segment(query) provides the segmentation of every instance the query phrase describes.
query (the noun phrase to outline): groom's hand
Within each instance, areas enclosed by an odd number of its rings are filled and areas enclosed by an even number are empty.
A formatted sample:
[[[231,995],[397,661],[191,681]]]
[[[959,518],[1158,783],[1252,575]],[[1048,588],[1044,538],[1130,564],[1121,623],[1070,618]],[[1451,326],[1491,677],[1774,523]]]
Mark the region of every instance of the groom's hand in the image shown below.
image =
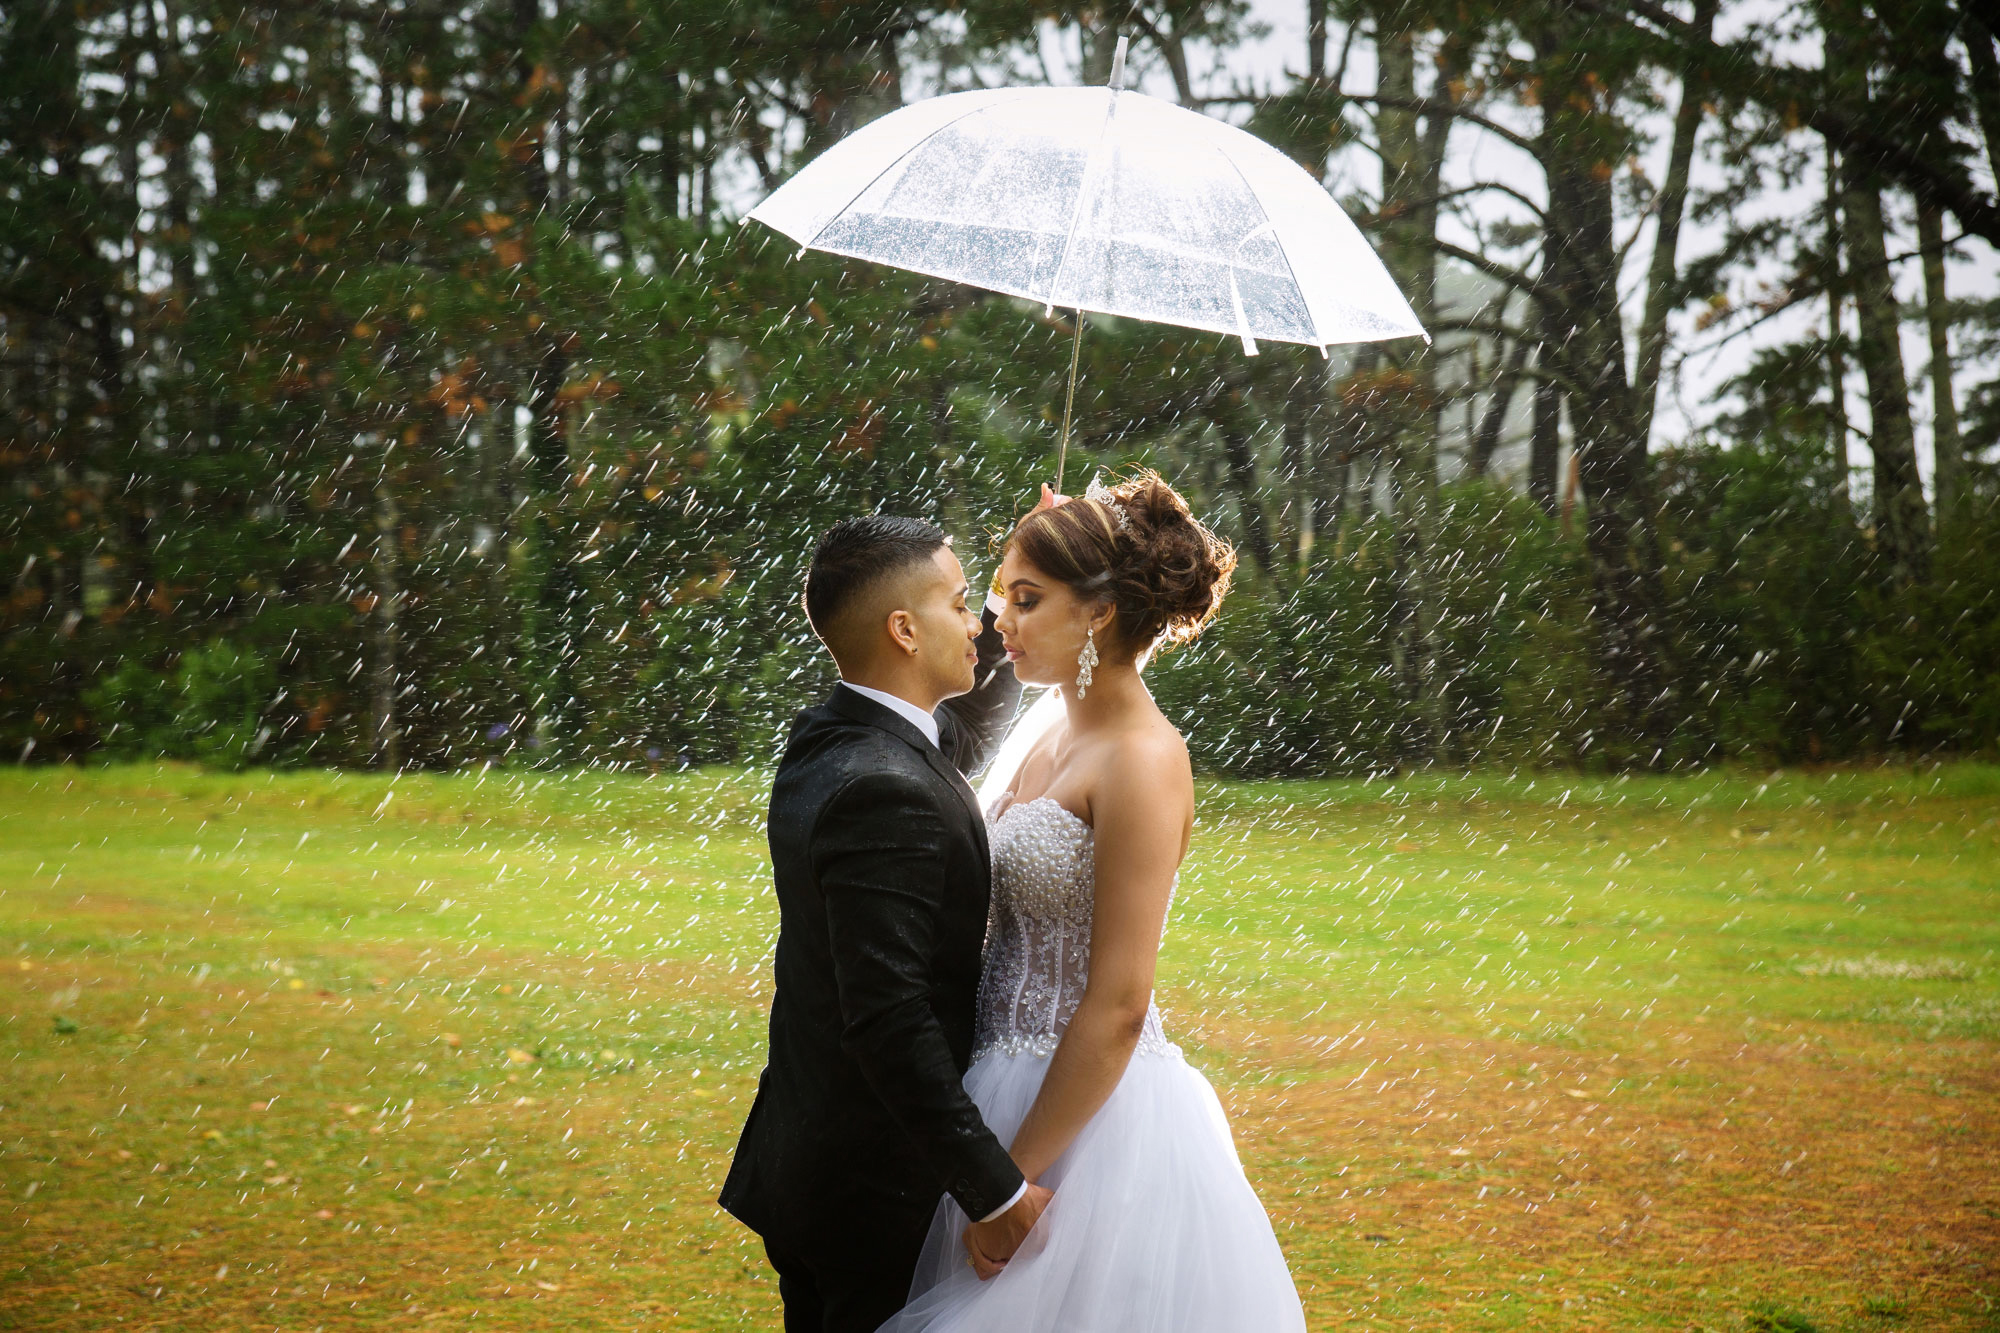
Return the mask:
[[[999,1273],[1018,1250],[1052,1198],[1052,1191],[1029,1181],[1026,1192],[1009,1211],[989,1221],[970,1224],[963,1235],[970,1261],[981,1281],[988,1280]]]

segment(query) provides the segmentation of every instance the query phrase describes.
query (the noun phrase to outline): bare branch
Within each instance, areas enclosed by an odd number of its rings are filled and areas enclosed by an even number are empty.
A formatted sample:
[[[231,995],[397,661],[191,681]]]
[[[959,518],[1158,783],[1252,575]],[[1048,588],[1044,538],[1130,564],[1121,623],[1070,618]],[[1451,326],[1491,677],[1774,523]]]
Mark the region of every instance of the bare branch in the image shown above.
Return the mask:
[[[1482,128],[1533,155],[1539,156],[1538,147],[1534,139],[1455,103],[1429,98],[1403,98],[1387,97],[1377,94],[1357,94],[1342,92],[1342,96],[1347,100],[1391,109],[1410,110],[1433,116],[1443,116],[1464,121]]]
[[[1725,333],[1704,347],[1690,350],[1683,354],[1683,358],[1711,353],[1761,327],[1799,305],[1825,294],[1829,285],[1826,281],[1813,281],[1800,286],[1789,288],[1773,302],[1762,303],[1760,312],[1756,318]],[[1889,267],[1933,253],[1948,253],[1966,238],[1967,233],[1961,232],[1931,247],[1919,247],[1888,257],[1882,265],[1870,264],[1849,267],[1839,276],[1843,284],[1855,275],[1873,272],[1879,267]]]
[[[1808,127],[1867,168],[1897,179],[1920,200],[1952,212],[1964,230],[2000,248],[2000,204],[1978,191],[1964,173],[1947,164],[1930,161],[1909,147],[1855,120],[1828,94],[1822,70],[1770,64],[1763,51],[1744,42],[1719,43],[1702,35],[1696,25],[1675,15],[1654,0],[1570,0],[1578,11],[1613,20],[1649,24],[1679,50],[1699,57],[1703,74],[1718,88],[1729,90]]]
[[[1548,286],[1538,277],[1507,266],[1478,253],[1444,240],[1437,240],[1432,243],[1438,253],[1457,259],[1521,292],[1540,304],[1565,304],[1560,294]]]

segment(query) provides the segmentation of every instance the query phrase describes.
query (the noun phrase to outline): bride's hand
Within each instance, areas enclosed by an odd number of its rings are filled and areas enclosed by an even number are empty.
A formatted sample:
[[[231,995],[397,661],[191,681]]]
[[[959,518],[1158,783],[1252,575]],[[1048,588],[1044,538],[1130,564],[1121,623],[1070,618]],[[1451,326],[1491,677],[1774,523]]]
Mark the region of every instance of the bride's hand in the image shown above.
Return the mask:
[[[1007,1212],[987,1221],[972,1223],[966,1227],[962,1237],[969,1261],[981,1281],[990,1280],[1007,1266],[1052,1199],[1052,1191],[1030,1180],[1024,1193]]]
[[[1006,1260],[996,1260],[987,1255],[976,1239],[974,1230],[968,1227],[962,1238],[968,1254],[968,1261],[973,1268],[978,1279],[982,1282],[989,1281],[1000,1273],[1006,1266]]]
[[[1038,502],[1030,513],[1038,513],[1069,501],[1072,497],[1055,493],[1047,483],[1042,483]]]

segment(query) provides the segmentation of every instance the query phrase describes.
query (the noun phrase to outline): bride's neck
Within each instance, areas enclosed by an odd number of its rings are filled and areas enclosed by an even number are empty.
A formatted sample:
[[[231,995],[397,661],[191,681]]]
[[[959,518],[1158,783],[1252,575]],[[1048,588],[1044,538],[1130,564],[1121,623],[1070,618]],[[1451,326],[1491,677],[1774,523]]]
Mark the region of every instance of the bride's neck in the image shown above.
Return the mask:
[[[1102,665],[1094,673],[1094,678],[1080,698],[1075,687],[1063,687],[1062,694],[1069,730],[1073,735],[1101,727],[1151,699],[1135,663]]]

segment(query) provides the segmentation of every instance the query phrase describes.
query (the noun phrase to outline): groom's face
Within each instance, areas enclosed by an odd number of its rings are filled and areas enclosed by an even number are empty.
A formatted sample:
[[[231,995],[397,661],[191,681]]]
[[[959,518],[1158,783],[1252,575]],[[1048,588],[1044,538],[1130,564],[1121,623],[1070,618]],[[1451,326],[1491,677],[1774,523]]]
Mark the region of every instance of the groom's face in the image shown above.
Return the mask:
[[[967,583],[960,563],[948,546],[935,551],[927,567],[917,571],[909,599],[910,632],[915,645],[917,662],[925,679],[940,700],[964,694],[973,688],[976,654],[973,643],[979,631],[979,619],[969,610]]]

